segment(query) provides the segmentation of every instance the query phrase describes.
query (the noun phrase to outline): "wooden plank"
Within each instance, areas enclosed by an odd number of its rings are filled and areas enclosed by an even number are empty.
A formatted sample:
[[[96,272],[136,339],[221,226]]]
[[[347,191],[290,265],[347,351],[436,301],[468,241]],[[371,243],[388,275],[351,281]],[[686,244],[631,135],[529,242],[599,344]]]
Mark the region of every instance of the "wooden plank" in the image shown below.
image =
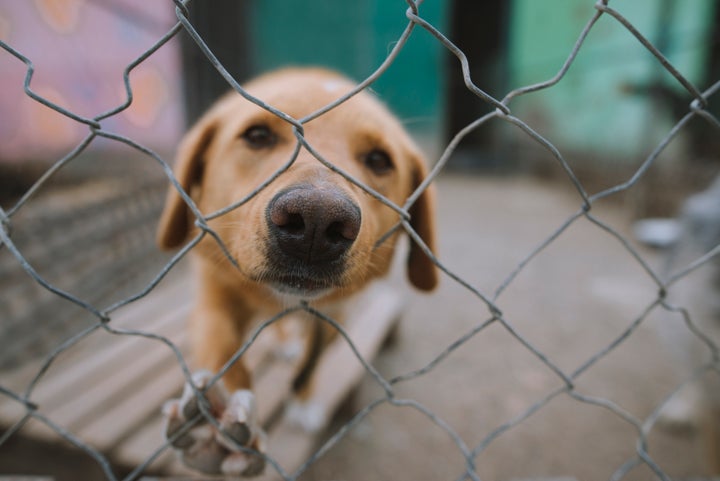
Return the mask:
[[[101,411],[95,415],[81,427],[75,431],[80,438],[103,451],[108,451],[115,447],[126,437],[135,430],[142,429],[145,422],[153,416],[158,414],[163,403],[172,397],[177,395],[184,380],[183,373],[172,356],[164,359],[152,366],[153,372],[137,383],[129,384],[123,388],[123,392],[119,392],[106,403],[99,404]],[[131,376],[134,369],[127,369]],[[103,406],[112,406],[104,411]]]
[[[149,342],[161,347],[161,350],[170,353],[170,349],[156,341],[145,339],[135,336],[116,336],[102,331],[102,342],[95,349],[84,356],[75,358],[71,361],[59,360],[44,377],[35,390],[33,397],[39,400],[52,399],[58,401],[65,399],[73,399],[72,393],[79,391],[84,386],[92,385],[106,376],[108,371],[113,371],[136,358],[138,351],[146,353]],[[176,307],[153,321],[148,322],[144,332],[159,334],[167,337],[174,342],[179,339],[177,333],[184,332],[184,321],[189,308],[188,304]]]
[[[258,403],[257,408],[258,419],[261,425],[267,425],[273,415],[276,414],[290,395],[292,381],[296,372],[295,363],[279,362],[275,362],[272,367],[265,372],[255,383],[255,390]]]
[[[174,267],[164,280],[145,296],[118,309],[111,314],[113,324],[121,327],[143,329],[147,321],[164,315],[170,306],[190,305],[193,303],[194,281],[192,274],[188,272],[189,268],[181,264]]]
[[[77,357],[71,361],[60,358],[54,363],[38,384],[32,396],[33,401],[42,406],[48,406],[54,409],[69,403],[88,386],[94,385],[120,366],[137,357],[138,349],[145,351],[142,345],[142,339],[135,337],[118,337],[105,333],[104,340],[106,344],[86,357]],[[154,331],[165,334],[185,332],[178,325],[185,313],[181,305],[176,311],[171,312],[148,325],[148,332]],[[0,406],[0,420],[6,423],[5,406]],[[147,343],[156,341],[143,340]],[[165,347],[165,352],[171,352]]]
[[[121,435],[150,405],[139,401],[131,411],[122,411],[129,398],[136,401],[133,394],[147,387],[170,396],[176,391],[182,380],[170,379],[171,385],[166,382],[154,382],[153,376],[159,369],[162,373],[174,369],[181,373],[174,360],[174,356],[170,357],[169,350],[153,349],[142,351],[139,345],[134,361],[125,364],[121,370],[117,368],[113,371],[103,371],[104,379],[93,384],[82,385],[78,391],[66,394],[71,397],[54,406],[51,399],[38,401],[42,413],[59,425],[73,432],[83,440],[101,450],[111,447]],[[42,423],[31,423],[23,429],[23,434],[40,439],[52,438],[56,435]],[[97,426],[97,422],[106,423],[103,427],[86,432],[89,426]]]
[[[397,290],[384,283],[377,283],[355,304],[357,315],[348,321],[347,332],[362,357],[368,361],[374,358],[399,317],[403,303]],[[328,348],[321,357],[316,373],[316,384],[309,402],[320,407],[325,414],[325,419],[328,423],[343,401],[367,372],[344,339],[338,338]],[[312,455],[317,445],[316,435],[305,431],[288,420],[283,420],[269,433],[268,446],[268,454],[280,464],[286,472],[293,473]],[[264,481],[271,481],[282,479],[272,468],[268,468],[263,476],[257,479]]]
[[[163,344],[143,338],[104,335],[101,343],[96,341],[94,352],[68,360],[60,359],[37,388],[35,397],[43,412],[60,425],[68,428],[87,443],[109,454],[112,460],[128,465],[139,465],[163,443],[161,405],[167,400],[178,395],[184,381],[181,371],[171,351]],[[357,300],[347,325],[347,332],[363,358],[369,360],[374,357],[397,319],[402,305],[397,292],[385,283],[373,285],[366,294]],[[277,333],[269,328],[248,351],[246,361],[256,373],[255,387],[261,424],[266,425],[288,400],[296,363],[274,358],[273,351],[277,346]],[[320,407],[327,421],[365,373],[365,369],[342,337],[338,337],[322,355],[316,373],[316,384],[310,402]],[[182,295],[182,289],[172,289],[174,301],[160,306],[149,298],[142,300],[126,315],[118,318],[118,325],[132,325],[150,332],[162,333],[181,346],[186,342],[184,324],[188,308],[187,297]],[[317,441],[315,433],[308,433],[283,418],[269,432],[269,453],[288,473],[296,470],[312,453]],[[168,473],[187,474],[188,470],[180,465],[169,448],[152,465],[153,469],[168,468]],[[30,423],[22,431],[26,434],[54,439],[58,436],[41,423]],[[16,420],[22,408],[16,403],[4,403],[0,408],[0,420]],[[161,314],[146,323],[142,304]],[[271,467],[262,479],[275,479]],[[13,411],[14,417],[2,417]],[[170,312],[166,312],[167,306],[174,306]]]
[[[165,422],[163,416],[159,413],[147,421],[142,428],[135,431],[119,445],[109,453],[110,458],[123,465],[130,466],[137,466],[142,463],[156,450],[165,442],[163,429],[164,431]],[[177,462],[177,457],[174,451],[169,447],[148,467],[151,469],[158,472],[168,467]]]
[[[157,296],[153,290],[153,295],[141,299],[118,310],[112,317],[112,326],[122,328],[135,328],[162,334],[180,329],[179,323],[184,323],[190,308],[191,300],[187,291],[192,283],[181,280],[177,285],[158,290]],[[65,369],[63,366],[92,355],[98,355],[97,362],[104,363],[112,359],[117,359],[133,338],[115,337],[104,331],[96,331],[59,356],[50,368],[51,372],[46,373],[42,382],[46,389],[59,393],[58,386],[66,386],[73,381],[69,378],[58,377],[58,372],[62,371],[77,378],[86,378],[89,372],[95,371],[94,364],[88,364],[86,369]],[[45,360],[38,360],[13,371],[1,373],[2,386],[21,391],[36,374]],[[4,421],[2,414],[0,414],[0,421]],[[114,341],[109,343],[108,337]],[[57,396],[64,398],[61,393]],[[172,309],[169,313],[168,306]]]
[[[369,362],[375,357],[387,336],[395,325],[402,311],[403,300],[398,290],[381,283],[376,282],[356,306],[358,314],[348,325],[347,332],[362,358]],[[310,401],[322,405],[328,414],[332,414],[352,389],[366,373],[364,368],[345,340],[338,338],[323,354],[315,375],[317,384]]]
[[[113,411],[123,397],[154,379],[146,377],[158,369],[158,363],[164,358],[168,359],[160,369],[167,369],[175,365],[175,357],[168,347],[156,341],[134,336],[117,336],[104,332],[94,333],[95,339],[85,339],[72,348],[73,356],[59,356],[39,383],[32,396],[33,401],[40,406],[40,410],[58,424],[73,431],[85,426],[95,426],[93,418]],[[143,331],[165,335],[177,343],[182,343],[186,332],[184,325],[190,306],[190,300],[186,293],[187,283],[181,283],[180,287],[162,290],[162,302],[150,297],[137,301],[149,309],[134,308],[112,320],[120,327],[142,324]],[[115,429],[93,428],[90,433],[93,442],[97,442],[99,447],[116,444],[119,433],[117,426],[132,426],[129,421],[138,422],[136,416],[108,425]],[[0,403],[0,424],[8,426],[21,418],[25,412],[24,407],[15,401],[2,399]],[[21,434],[40,439],[56,439],[56,433],[42,423],[27,423]],[[171,393],[168,388],[160,390],[170,397],[182,382],[172,382]],[[137,411],[142,411],[142,407],[150,407],[145,403],[139,403]],[[39,367],[35,366],[29,375],[34,376]],[[149,315],[153,312],[161,313],[157,316]],[[158,382],[149,382],[157,388]],[[93,345],[89,350],[84,344]],[[104,434],[95,438],[97,432]]]

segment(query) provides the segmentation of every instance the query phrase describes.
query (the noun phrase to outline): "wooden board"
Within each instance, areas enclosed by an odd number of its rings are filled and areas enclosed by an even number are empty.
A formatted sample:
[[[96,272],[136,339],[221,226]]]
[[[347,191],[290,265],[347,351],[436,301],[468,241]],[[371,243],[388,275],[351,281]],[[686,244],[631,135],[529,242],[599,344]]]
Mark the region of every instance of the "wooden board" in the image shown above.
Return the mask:
[[[174,354],[165,344],[144,337],[114,335],[106,332],[95,332],[58,358],[36,386],[32,398],[41,413],[108,457],[110,462],[133,467],[142,463],[163,444],[161,407],[164,402],[179,395],[184,379]],[[261,424],[269,427],[269,454],[288,472],[293,472],[312,454],[318,442],[317,434],[307,432],[282,417],[274,423],[290,395],[290,386],[295,370],[295,363],[274,355],[272,336],[263,334],[249,351],[246,361],[255,374],[255,387]],[[112,326],[164,335],[183,350],[186,344],[185,320],[190,309],[192,284],[186,275],[171,282],[168,286],[118,311],[112,321]],[[362,358],[369,362],[375,355],[400,315],[402,303],[399,291],[385,283],[377,283],[357,299],[347,324],[347,332]],[[327,422],[367,371],[343,338],[339,335],[323,354],[316,370],[317,381],[310,401],[321,408]],[[170,475],[192,474],[180,464],[171,450],[167,449],[147,468]],[[12,372],[0,374],[3,385],[25,387],[41,365],[37,363]],[[10,426],[24,415],[24,406],[3,397],[0,401],[0,426]],[[18,434],[40,440],[57,441],[60,436],[41,422],[30,420]],[[271,467],[262,480],[280,479]]]
[[[362,358],[369,362],[373,359],[398,320],[402,305],[401,298],[396,290],[379,283],[371,287],[366,297],[358,300],[355,312],[358,314],[348,321],[347,333]],[[367,373],[365,368],[347,342],[338,337],[322,356],[315,373],[316,383],[311,397],[308,401],[322,410],[328,422],[354,388]],[[268,454],[280,464],[284,471],[291,473],[300,467],[314,453],[319,440],[288,420],[284,419],[269,433]],[[269,481],[283,479],[269,467],[263,477],[257,479]]]

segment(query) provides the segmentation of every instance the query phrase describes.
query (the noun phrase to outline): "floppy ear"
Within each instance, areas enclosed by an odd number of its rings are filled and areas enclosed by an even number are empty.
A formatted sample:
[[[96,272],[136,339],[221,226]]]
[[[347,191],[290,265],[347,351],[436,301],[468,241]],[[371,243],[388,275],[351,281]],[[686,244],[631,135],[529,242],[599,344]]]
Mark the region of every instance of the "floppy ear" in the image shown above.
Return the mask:
[[[217,124],[213,118],[203,118],[185,135],[179,146],[174,169],[174,174],[184,191],[189,194],[198,187],[202,179],[204,167],[204,157],[208,147],[215,133]],[[181,246],[187,238],[191,227],[189,208],[174,186],[171,185],[168,192],[165,205],[160,219],[156,237],[158,245],[164,249],[172,249]]]
[[[415,231],[434,255],[436,251],[435,232],[435,196],[434,185],[430,184],[410,208],[409,212],[411,217],[410,224]],[[407,262],[408,276],[412,284],[419,289],[425,291],[433,290],[438,282],[438,272],[436,266],[412,238]],[[421,156],[415,154],[412,159],[413,171],[413,191],[421,184],[427,175],[427,170]]]

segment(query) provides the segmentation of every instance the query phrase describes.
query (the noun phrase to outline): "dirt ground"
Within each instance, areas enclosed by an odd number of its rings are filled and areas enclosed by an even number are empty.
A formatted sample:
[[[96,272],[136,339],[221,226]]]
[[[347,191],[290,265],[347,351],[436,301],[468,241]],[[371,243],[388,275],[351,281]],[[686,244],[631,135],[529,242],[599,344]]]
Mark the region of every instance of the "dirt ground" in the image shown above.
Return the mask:
[[[577,221],[527,265],[496,300],[511,327],[564,372],[569,374],[620,336],[656,298],[657,288],[650,277],[616,238],[584,218]],[[449,270],[490,298],[525,257],[561,226],[581,206],[580,196],[570,188],[524,179],[471,177],[449,174],[439,179],[439,259]],[[448,425],[472,451],[497,429],[525,412],[564,382],[503,326],[494,322],[461,345],[430,372],[395,386],[396,399],[414,399]],[[637,428],[604,407],[582,402],[562,393],[523,421],[492,440],[475,459],[477,472],[486,481],[557,478],[589,481],[610,479],[619,467],[635,456]],[[453,480],[463,473],[465,462],[455,441],[440,427],[418,409],[383,404],[374,410],[304,475],[302,480]],[[576,379],[576,389],[580,395],[604,398],[642,422],[681,380],[667,347],[658,339],[656,325],[663,317],[651,315],[620,345]],[[438,291],[430,295],[412,294],[395,344],[376,359],[377,370],[387,379],[421,368],[465,334],[491,317],[488,308],[478,297],[446,275]],[[700,433],[669,434],[655,427],[649,437],[649,455],[674,480],[708,475],[707,448]],[[594,206],[593,215],[628,236],[630,224],[623,202],[604,202]],[[384,394],[375,381],[367,378],[358,391],[349,414],[360,409]],[[623,480],[657,480],[645,464],[632,470]],[[653,268],[659,265],[658,253],[642,251]]]

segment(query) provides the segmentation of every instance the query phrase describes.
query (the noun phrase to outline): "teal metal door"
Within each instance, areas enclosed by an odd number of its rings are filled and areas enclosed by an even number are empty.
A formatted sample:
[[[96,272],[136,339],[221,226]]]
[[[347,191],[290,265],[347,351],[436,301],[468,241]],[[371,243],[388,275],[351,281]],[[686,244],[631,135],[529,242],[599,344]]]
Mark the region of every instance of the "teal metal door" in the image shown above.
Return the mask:
[[[312,65],[331,67],[359,81],[367,77],[381,65],[408,24],[406,16],[407,4],[402,0],[365,0],[350,2],[331,0],[310,0],[301,2],[284,0],[255,0],[249,7],[250,42],[249,49],[252,54],[254,67],[260,72],[283,66]],[[372,86],[372,90],[397,113],[411,130],[425,132],[441,132],[444,95],[443,47],[428,32],[416,26],[410,39],[390,69]],[[445,3],[439,0],[427,0],[420,6],[420,15],[441,30],[445,28],[446,14]]]

